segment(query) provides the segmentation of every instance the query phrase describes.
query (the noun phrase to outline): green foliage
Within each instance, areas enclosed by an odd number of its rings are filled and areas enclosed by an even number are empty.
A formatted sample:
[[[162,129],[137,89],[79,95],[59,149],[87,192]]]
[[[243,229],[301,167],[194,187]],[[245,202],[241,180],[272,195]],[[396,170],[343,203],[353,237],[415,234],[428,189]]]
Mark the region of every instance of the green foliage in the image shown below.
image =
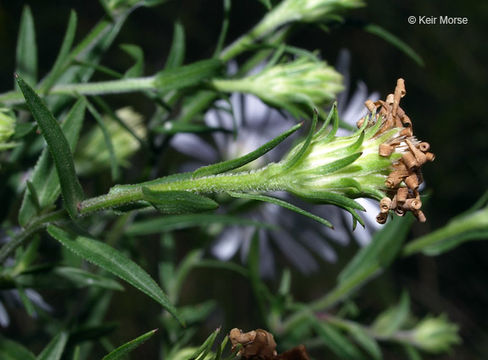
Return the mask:
[[[263,14],[256,24],[230,44],[227,38],[235,15],[231,0],[224,0],[220,33],[203,57],[194,58],[195,27],[183,17],[174,23],[171,44],[159,44],[169,51],[156,68],[145,61],[152,58],[151,48],[138,44],[119,43],[116,39],[130,15],[139,8],[166,4],[166,0],[100,0],[105,14],[87,34],[82,34],[88,23],[71,10],[64,35],[51,68],[40,75],[36,37],[43,40],[44,29],[35,30],[33,12],[26,5],[20,18],[15,59],[16,84],[10,92],[0,94],[0,167],[2,186],[0,246],[0,326],[16,323],[0,340],[1,360],[123,359],[151,338],[158,353],[152,357],[174,360],[238,360],[241,346],[230,346],[227,334],[232,327],[264,328],[274,335],[280,353],[304,343],[312,358],[363,359],[384,359],[390,351],[404,351],[411,360],[448,351],[461,341],[458,326],[443,316],[428,315],[419,320],[414,314],[425,312],[426,303],[408,294],[413,290],[408,281],[400,287],[383,284],[392,266],[402,258],[420,253],[435,257],[471,240],[488,239],[488,192],[470,210],[450,220],[445,226],[407,242],[414,216],[394,217],[362,249],[342,251],[338,264],[322,264],[324,276],[315,284],[292,268],[282,268],[284,258],[272,256],[271,238],[286,256],[312,262],[314,254],[305,257],[304,247],[309,246],[313,253],[323,252],[328,232],[341,227],[340,213],[343,209],[352,216],[353,231],[357,223],[368,226],[358,212],[367,210],[355,198],[367,197],[379,200],[387,193],[384,180],[401,154],[379,157],[378,146],[391,140],[399,128],[377,135],[384,118],[366,117],[362,127],[350,135],[338,136],[340,127],[351,129],[340,120],[335,99],[344,87],[342,76],[316,52],[288,44],[297,22],[322,26],[335,22],[363,3],[356,0],[259,0]],[[242,150],[239,143],[246,134],[247,112],[234,104],[236,93],[251,95],[297,122],[289,129]],[[197,166],[170,146],[182,139],[183,133],[222,151],[214,164]],[[378,25],[369,23],[361,29],[385,40],[422,66],[423,60],[408,44]],[[378,279],[388,297],[362,302],[371,280]],[[117,55],[129,59],[113,65],[109,59],[113,46],[118,46]],[[136,288],[143,300],[123,288],[113,275]],[[316,213],[320,208],[305,204],[301,200],[317,205],[329,204],[341,209]],[[311,116],[309,133],[297,140],[297,132]],[[273,192],[284,191],[301,198],[292,200]],[[285,153],[279,161],[271,162],[266,157]],[[188,149],[204,155],[206,147]],[[271,276],[275,263],[281,278]],[[225,261],[211,256],[220,250]],[[348,228],[340,236],[355,236]],[[120,339],[135,338],[119,347]],[[241,261],[233,255],[241,247]],[[41,349],[37,358],[29,349]]]

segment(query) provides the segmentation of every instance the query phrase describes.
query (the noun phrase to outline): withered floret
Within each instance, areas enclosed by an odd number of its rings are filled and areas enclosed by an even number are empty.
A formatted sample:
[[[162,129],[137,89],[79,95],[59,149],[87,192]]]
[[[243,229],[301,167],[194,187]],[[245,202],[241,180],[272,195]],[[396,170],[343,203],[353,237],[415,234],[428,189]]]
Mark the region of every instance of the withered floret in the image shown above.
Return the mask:
[[[380,145],[378,152],[381,157],[388,157],[396,151],[401,152],[403,156],[393,164],[393,169],[385,181],[388,196],[380,200],[380,212],[376,218],[377,222],[382,224],[386,222],[389,210],[394,211],[398,216],[402,216],[409,211],[413,213],[419,221],[426,222],[426,217],[421,210],[422,204],[418,189],[423,180],[421,167],[424,163],[434,161],[435,155],[429,151],[431,145],[427,142],[419,142],[413,134],[412,121],[399,105],[401,100],[406,94],[404,80],[399,78],[394,93],[387,96],[385,101],[381,100],[374,102],[367,100],[364,104],[370,112],[374,114],[373,118],[377,121],[383,121],[375,137],[393,128],[401,128],[399,135]],[[358,128],[364,123],[365,117],[358,121]]]

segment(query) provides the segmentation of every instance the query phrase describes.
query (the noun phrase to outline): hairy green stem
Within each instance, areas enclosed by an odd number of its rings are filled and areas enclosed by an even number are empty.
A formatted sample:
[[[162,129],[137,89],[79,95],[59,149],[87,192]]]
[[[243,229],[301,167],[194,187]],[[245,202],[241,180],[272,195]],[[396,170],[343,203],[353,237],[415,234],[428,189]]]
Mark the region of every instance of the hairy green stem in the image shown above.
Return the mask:
[[[69,84],[60,84],[52,87],[49,93],[51,95],[74,95],[78,94],[83,95],[95,95],[119,93],[124,93],[155,89],[154,78],[156,77],[152,76],[151,77],[137,78],[132,78],[106,81],[89,83]],[[23,103],[25,100],[22,94],[16,91],[11,91],[1,94],[0,95],[0,103],[9,104],[14,104]]]
[[[153,191],[163,192],[166,191],[189,191],[197,193],[212,193],[232,191],[236,192],[253,191],[269,191],[284,190],[285,186],[278,181],[270,180],[264,173],[268,171],[270,166],[256,171],[233,173],[196,178],[192,178],[169,182],[165,182],[157,183],[151,182],[134,185],[121,185],[113,187],[109,193],[93,198],[82,201],[79,207],[80,214],[85,215],[97,211],[109,208],[122,206],[143,200],[143,195],[142,188],[145,187]]]

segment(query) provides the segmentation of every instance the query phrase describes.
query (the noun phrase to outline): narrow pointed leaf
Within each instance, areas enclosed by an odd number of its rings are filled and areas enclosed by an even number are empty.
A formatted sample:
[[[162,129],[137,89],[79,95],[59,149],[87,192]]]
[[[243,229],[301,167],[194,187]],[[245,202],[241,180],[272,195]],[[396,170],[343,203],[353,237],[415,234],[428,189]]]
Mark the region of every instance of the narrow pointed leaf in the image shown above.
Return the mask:
[[[331,114],[332,128],[329,133],[325,136],[323,142],[326,142],[332,140],[335,136],[339,127],[339,118],[336,104],[335,103],[331,111],[332,114],[329,113],[329,117]],[[325,125],[321,130],[321,131],[325,131]],[[329,119],[326,123],[330,121]]]
[[[125,78],[138,77],[142,76],[144,73],[144,54],[142,49],[138,46],[130,44],[121,44],[120,48],[136,61],[125,73],[124,76]]]
[[[240,226],[251,226],[261,228],[273,229],[273,226],[265,223],[236,216],[215,214],[192,214],[190,215],[179,215],[167,216],[151,219],[138,221],[128,226],[125,233],[129,236],[137,236],[155,234],[200,226],[205,227],[209,226],[211,224],[216,224]]]
[[[35,360],[35,356],[26,348],[22,345],[16,342],[6,338],[0,336],[0,359],[11,360]]]
[[[212,346],[215,341],[216,337],[220,331],[220,328],[217,328],[205,341],[189,358],[190,359],[198,359],[203,360],[210,350]]]
[[[245,165],[250,162],[255,160],[262,156],[274,148],[297,130],[301,127],[302,124],[298,124],[293,127],[277,137],[253,151],[239,158],[230,160],[207,166],[197,169],[193,174],[193,178],[217,174],[232,170],[240,167]]]
[[[172,90],[176,90],[191,86],[197,85],[204,80],[206,80],[220,73],[223,65],[220,60],[212,59],[208,60],[204,60],[187,65],[161,71],[155,75],[155,87],[161,92]]]
[[[38,160],[31,176],[30,181],[35,189],[39,206],[41,210],[54,204],[60,193],[61,189],[57,171],[49,154],[49,147],[43,150]],[[65,135],[71,151],[74,151],[79,135],[83,123],[86,105],[84,99],[80,98],[73,106],[61,126],[62,131]],[[19,222],[23,227],[37,213],[34,195],[29,188],[25,192],[19,215]]]
[[[143,196],[143,200],[147,201],[163,214],[180,214],[201,212],[215,209],[218,207],[218,203],[211,199],[188,191],[153,191],[147,187],[142,187]]]
[[[124,358],[127,354],[131,352],[153,336],[157,330],[157,329],[148,332],[140,336],[135,339],[128,342],[115,349],[105,356],[104,356],[102,360],[114,360]]]
[[[23,77],[26,81],[32,85],[37,84],[37,49],[34,23],[32,13],[29,6],[25,6],[22,13],[16,51],[16,73]]]
[[[318,168],[313,170],[313,173],[324,175],[334,172],[353,163],[354,162],[362,155],[362,151],[345,157],[327,164]],[[308,170],[306,170],[310,173],[312,171]]]
[[[290,203],[280,199],[264,195],[256,194],[243,193],[229,192],[229,194],[233,197],[247,199],[260,201],[267,202],[280,206],[308,217],[328,227],[333,227],[330,222],[320,217],[298,207]]]
[[[367,359],[361,353],[357,347],[347,339],[344,335],[331,325],[314,320],[312,323],[314,328],[327,347],[337,355],[341,359],[352,359],[350,360]]]
[[[362,211],[365,211],[365,208],[353,199],[350,199],[340,194],[328,191],[317,191],[306,195],[308,199],[318,201],[322,203],[327,203],[345,208],[346,209],[350,208],[355,209]]]
[[[65,332],[61,332],[52,339],[50,343],[46,346],[36,359],[37,360],[60,360],[65,348],[68,338],[68,334]]]
[[[334,116],[338,117],[337,111],[336,110],[337,106],[337,102],[334,102],[332,106],[332,108],[329,112],[326,119],[319,130],[317,131],[315,136],[318,137],[324,134],[327,129],[327,128],[331,121]]]
[[[172,43],[169,54],[166,61],[165,69],[172,69],[182,65],[184,60],[185,54],[185,32],[183,27],[180,22],[175,22],[174,26]]]
[[[401,329],[405,324],[408,319],[409,314],[410,310],[410,302],[408,294],[406,291],[404,291],[398,304],[388,309],[379,315],[372,325],[372,329],[378,336],[387,338]]]
[[[381,350],[376,340],[365,331],[361,326],[357,325],[353,325],[348,327],[349,333],[356,342],[370,355],[372,359],[376,360],[380,360],[383,358]]]
[[[424,66],[424,62],[422,58],[408,45],[403,41],[382,27],[375,24],[369,24],[365,26],[364,30],[381,38],[396,47],[411,58],[413,60],[420,66]]]
[[[413,221],[413,216],[408,215],[402,218],[395,218],[386,224],[381,231],[376,232],[369,245],[361,249],[341,272],[338,277],[339,283],[345,283],[351,278],[357,277],[360,273],[365,273],[366,269],[386,267],[392,261],[399,251],[400,247],[407,235],[410,227]]]
[[[54,271],[56,274],[72,282],[80,287],[84,286],[89,287],[93,286],[113,290],[123,290],[123,287],[119,283],[112,279],[107,277],[96,274],[91,273],[87,271],[81,269],[69,267],[57,267]]]
[[[314,111],[313,120],[307,136],[300,149],[286,162],[285,169],[290,169],[300,161],[305,155],[310,146],[316,127],[318,119],[318,113],[314,108]]]
[[[65,34],[60,50],[53,66],[51,70],[41,83],[41,88],[43,92],[49,90],[56,81],[61,75],[63,70],[63,66],[65,66],[67,62],[67,58],[71,49],[74,39],[76,31],[77,23],[77,16],[76,12],[72,9]]]
[[[50,235],[71,251],[86,260],[114,274],[138,289],[159,303],[179,321],[183,324],[175,308],[169,301],[166,295],[153,279],[138,265],[115,249],[106,244],[88,237],[70,233],[54,225],[50,225],[47,230]]]

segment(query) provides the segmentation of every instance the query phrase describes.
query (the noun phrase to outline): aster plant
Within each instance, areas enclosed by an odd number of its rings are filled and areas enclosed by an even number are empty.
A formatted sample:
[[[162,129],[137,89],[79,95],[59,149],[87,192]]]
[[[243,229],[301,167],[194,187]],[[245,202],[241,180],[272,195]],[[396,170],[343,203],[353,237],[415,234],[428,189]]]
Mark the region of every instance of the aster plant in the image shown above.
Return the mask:
[[[413,221],[426,222],[420,190],[422,165],[435,159],[429,144],[414,137],[413,123],[399,102],[406,94],[404,79],[399,79],[392,94],[365,102],[367,115],[357,119],[357,128],[349,132],[339,131],[345,124],[334,101],[344,88],[343,76],[317,53],[287,45],[288,36],[296,30],[293,24],[328,25],[364,3],[352,0],[284,0],[275,4],[262,0],[267,10],[251,29],[224,47],[231,16],[231,0],[224,0],[222,30],[212,56],[185,64],[185,29],[176,22],[173,41],[164,67],[147,76],[144,71],[144,50],[137,45],[121,45],[121,50],[135,63],[123,72],[102,64],[103,55],[113,44],[122,26],[136,9],[164,5],[165,1],[101,0],[106,16],[76,45],[77,14],[72,11],[60,51],[51,69],[39,79],[33,14],[27,6],[22,14],[17,49],[15,88],[0,95],[0,141],[3,203],[0,257],[0,325],[14,329],[0,339],[0,358],[47,359],[120,359],[150,339],[160,343],[152,358],[180,360],[198,359],[299,360],[331,358],[345,359],[384,358],[383,342],[415,359],[446,352],[459,342],[458,327],[442,314],[429,314],[419,321],[407,290],[371,311],[355,300],[355,295],[400,258],[421,252],[433,256],[456,247],[464,241],[486,237],[486,198],[465,214],[440,229],[404,245]],[[289,231],[275,219],[293,212],[322,230],[342,227],[336,209],[350,214],[353,229],[367,225],[360,213],[366,210],[358,199],[373,199],[376,205],[375,218],[383,227],[350,259],[343,259],[327,289],[320,288],[297,301],[294,292],[297,280],[294,270],[277,261],[277,270],[266,283],[260,263],[270,262],[259,239],[263,230],[280,230],[284,240],[274,239],[291,255],[303,241],[318,253],[326,246],[294,234],[308,232],[295,216]],[[240,93],[264,104],[279,117],[282,133],[264,140],[251,149],[218,158],[215,162],[180,172],[186,158],[169,147],[182,149],[182,133],[217,143],[221,134],[235,145],[244,121],[234,121],[230,127],[203,120],[211,113],[225,112],[233,120],[237,110],[232,99]],[[231,227],[235,237],[246,231],[246,262],[242,265],[230,256],[224,261],[208,256],[216,239]],[[124,308],[123,313],[136,318],[142,313],[145,328],[137,338],[109,320],[114,303]],[[105,95],[137,93],[152,105],[151,111],[139,110],[136,103],[118,110]],[[135,288],[134,300],[123,291],[123,284]],[[246,217],[242,215],[254,212],[258,203],[264,216]],[[212,273],[210,281],[197,278],[207,271]],[[30,327],[18,326],[28,314]],[[95,73],[104,74],[106,80],[92,79]],[[219,296],[209,294],[210,282]]]

